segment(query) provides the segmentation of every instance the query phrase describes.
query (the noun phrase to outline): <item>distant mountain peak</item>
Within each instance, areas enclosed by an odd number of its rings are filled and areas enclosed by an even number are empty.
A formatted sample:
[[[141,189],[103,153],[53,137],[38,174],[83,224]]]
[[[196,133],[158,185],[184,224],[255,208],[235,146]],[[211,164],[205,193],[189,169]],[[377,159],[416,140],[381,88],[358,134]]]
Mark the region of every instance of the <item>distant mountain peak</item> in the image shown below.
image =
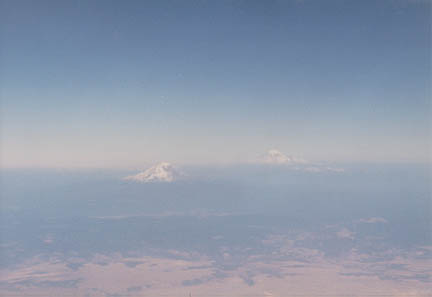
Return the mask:
[[[270,149],[262,158],[262,162],[272,164],[291,164],[306,163],[306,160],[300,158],[289,156],[287,156],[278,150],[274,149]]]
[[[170,163],[166,162],[161,162],[151,167],[146,170],[135,175],[125,177],[125,180],[129,180],[139,182],[145,183],[152,182],[171,182],[175,181],[184,176],[184,174],[176,168]]]

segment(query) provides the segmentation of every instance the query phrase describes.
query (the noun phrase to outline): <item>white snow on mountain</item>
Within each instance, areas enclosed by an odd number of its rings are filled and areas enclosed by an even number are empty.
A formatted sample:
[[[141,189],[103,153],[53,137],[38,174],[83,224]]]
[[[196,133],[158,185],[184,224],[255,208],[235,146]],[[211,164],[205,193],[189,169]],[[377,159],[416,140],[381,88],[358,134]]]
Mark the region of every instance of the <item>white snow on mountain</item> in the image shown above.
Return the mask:
[[[372,224],[373,223],[387,223],[389,222],[385,219],[380,217],[372,217],[370,218],[364,219],[360,219],[359,222],[362,223]]]
[[[286,155],[278,150],[276,149],[271,149],[265,154],[258,158],[257,162],[262,164],[277,165],[286,165],[290,168],[295,170],[299,170],[312,173],[322,173],[326,172],[341,173],[346,171],[342,168],[327,166],[322,164],[312,163],[302,158]]]
[[[273,164],[302,164],[307,163],[307,161],[301,158],[291,156],[287,156],[278,150],[274,149],[270,149],[260,160],[262,163]]]
[[[135,175],[125,177],[124,179],[139,182],[145,183],[152,182],[172,182],[177,180],[181,178],[186,174],[180,171],[171,164],[167,162],[162,162],[148,169]]]

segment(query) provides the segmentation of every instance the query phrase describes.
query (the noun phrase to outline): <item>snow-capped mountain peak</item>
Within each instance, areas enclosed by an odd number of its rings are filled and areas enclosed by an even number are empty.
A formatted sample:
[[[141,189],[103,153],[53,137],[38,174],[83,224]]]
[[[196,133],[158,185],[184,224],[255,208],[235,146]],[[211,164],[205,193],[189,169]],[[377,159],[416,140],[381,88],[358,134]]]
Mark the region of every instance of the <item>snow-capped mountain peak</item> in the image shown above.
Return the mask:
[[[268,163],[291,163],[291,157],[289,157],[285,155],[279,151],[275,149],[272,149],[268,151],[264,158],[264,160]]]
[[[305,163],[307,162],[303,159],[290,156],[287,156],[278,150],[274,149],[270,149],[263,157],[262,160],[264,163],[275,164],[292,164]]]
[[[135,175],[128,176],[124,179],[139,182],[147,183],[148,182],[171,182],[175,181],[185,175],[171,164],[167,162],[162,162],[148,169]]]

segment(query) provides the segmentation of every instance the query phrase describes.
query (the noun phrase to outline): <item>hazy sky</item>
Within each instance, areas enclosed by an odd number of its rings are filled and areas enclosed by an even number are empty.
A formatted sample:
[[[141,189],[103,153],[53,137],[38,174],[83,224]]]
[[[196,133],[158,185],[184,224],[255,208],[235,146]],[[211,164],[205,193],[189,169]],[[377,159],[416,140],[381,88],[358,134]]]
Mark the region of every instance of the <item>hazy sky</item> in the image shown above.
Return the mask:
[[[242,1],[15,1],[0,0],[1,38],[1,164],[6,167],[89,167],[132,166],[164,160],[182,163],[225,163],[249,160],[271,148],[308,159],[350,162],[429,161],[431,116],[430,67],[430,1],[387,0],[377,1]]]

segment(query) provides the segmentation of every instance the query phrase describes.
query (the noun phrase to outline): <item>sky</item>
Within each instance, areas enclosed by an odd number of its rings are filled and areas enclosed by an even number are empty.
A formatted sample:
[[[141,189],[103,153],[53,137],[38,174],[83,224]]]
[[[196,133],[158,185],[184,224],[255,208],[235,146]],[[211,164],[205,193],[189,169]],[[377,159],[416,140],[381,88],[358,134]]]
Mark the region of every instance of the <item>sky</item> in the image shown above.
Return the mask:
[[[20,1],[0,0],[0,28],[1,167],[126,167],[163,161],[198,164],[228,164],[247,161],[272,148],[308,159],[336,162],[430,162],[431,136],[431,37],[430,1],[387,0],[379,1],[242,1]]]

